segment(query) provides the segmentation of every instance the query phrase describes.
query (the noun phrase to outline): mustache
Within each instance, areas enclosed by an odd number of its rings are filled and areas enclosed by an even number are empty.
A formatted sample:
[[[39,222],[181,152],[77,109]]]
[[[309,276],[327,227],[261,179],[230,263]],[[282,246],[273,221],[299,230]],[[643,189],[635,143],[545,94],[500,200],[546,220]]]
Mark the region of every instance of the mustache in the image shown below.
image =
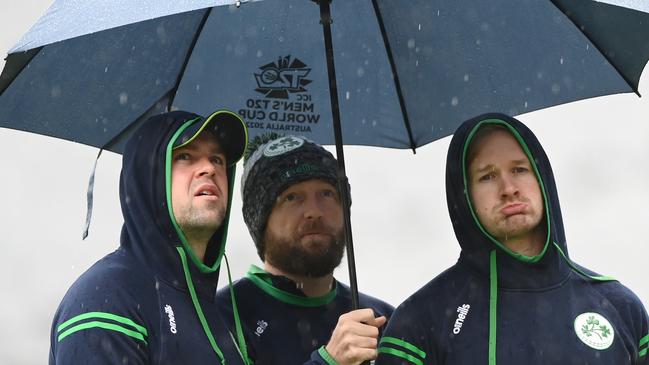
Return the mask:
[[[297,233],[301,235],[306,234],[311,234],[315,233],[337,235],[337,233],[334,228],[319,219],[312,220],[306,220],[298,226]]]

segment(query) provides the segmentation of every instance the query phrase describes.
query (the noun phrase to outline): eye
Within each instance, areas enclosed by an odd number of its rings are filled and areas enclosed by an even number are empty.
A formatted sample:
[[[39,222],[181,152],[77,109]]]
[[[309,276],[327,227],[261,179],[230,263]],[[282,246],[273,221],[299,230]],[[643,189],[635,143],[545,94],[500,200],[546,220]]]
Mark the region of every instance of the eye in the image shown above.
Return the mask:
[[[495,172],[492,171],[480,176],[478,179],[478,181],[483,182],[489,181],[495,179],[496,175]]]
[[[211,158],[212,163],[213,163],[216,165],[225,165],[225,159],[223,156],[219,155],[216,155]]]
[[[174,156],[173,160],[176,161],[190,160],[191,156],[189,153],[183,152],[179,152]]]
[[[334,199],[338,198],[338,195],[336,191],[330,189],[326,189],[321,192],[321,193],[323,197],[330,198],[334,198]]]
[[[299,199],[299,195],[296,193],[290,192],[285,195],[283,200],[287,201],[288,202],[293,202],[298,200]]]
[[[530,170],[526,167],[522,166],[517,166],[512,169],[512,173],[517,174],[525,173],[529,171]]]

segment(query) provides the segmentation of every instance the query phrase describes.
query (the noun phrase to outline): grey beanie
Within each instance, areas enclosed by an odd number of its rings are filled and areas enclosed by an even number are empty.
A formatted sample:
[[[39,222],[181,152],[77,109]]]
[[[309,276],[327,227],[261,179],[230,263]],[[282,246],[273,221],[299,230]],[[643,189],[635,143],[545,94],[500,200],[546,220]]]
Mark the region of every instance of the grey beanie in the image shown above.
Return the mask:
[[[337,182],[337,166],[336,161],[332,154],[319,145],[304,138],[290,135],[276,138],[276,134],[265,138],[274,138],[268,142],[263,142],[264,137],[251,143],[251,147],[260,142],[258,146],[245,161],[241,185],[243,205],[242,209],[244,220],[255,243],[259,257],[264,261],[264,244],[263,239],[267,221],[278,196],[291,185],[311,179],[320,179],[329,183],[338,189]]]

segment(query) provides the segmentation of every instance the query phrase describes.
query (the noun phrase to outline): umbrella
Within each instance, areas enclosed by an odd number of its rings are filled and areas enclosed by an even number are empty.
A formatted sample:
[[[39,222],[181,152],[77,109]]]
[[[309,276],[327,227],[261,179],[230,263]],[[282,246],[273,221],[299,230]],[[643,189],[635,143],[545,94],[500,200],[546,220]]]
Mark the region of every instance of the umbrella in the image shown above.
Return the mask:
[[[0,79],[0,126],[49,135],[120,152],[131,130],[150,115],[174,108],[206,113],[220,105],[237,111],[247,120],[252,136],[269,130],[304,135],[319,143],[332,144],[335,130],[341,177],[345,184],[342,143],[413,149],[451,133],[462,120],[487,111],[499,111],[514,115],[589,97],[637,90],[639,77],[649,57],[649,6],[623,0],[591,1],[498,0],[489,2],[399,1],[308,1],[302,0],[212,1],[86,1],[58,0],[11,51]],[[349,212],[345,215],[350,273],[354,275]],[[349,282],[356,293],[355,276]]]

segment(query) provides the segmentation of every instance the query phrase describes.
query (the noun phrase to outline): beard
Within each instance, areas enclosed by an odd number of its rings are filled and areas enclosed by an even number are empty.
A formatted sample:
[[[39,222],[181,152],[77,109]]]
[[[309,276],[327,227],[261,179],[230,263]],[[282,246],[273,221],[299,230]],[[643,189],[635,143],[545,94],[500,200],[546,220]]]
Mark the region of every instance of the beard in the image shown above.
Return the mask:
[[[320,219],[302,224],[291,237],[281,237],[272,233],[267,228],[264,236],[265,250],[264,259],[280,270],[288,274],[298,276],[319,278],[331,274],[335,268],[339,266],[344,253],[344,243],[342,230],[336,230],[326,225]],[[327,233],[326,237],[314,239],[304,238],[302,232],[318,232]]]
[[[193,205],[183,207],[179,207],[177,214],[175,212],[175,217],[178,224],[186,235],[191,235],[196,232],[209,231],[216,231],[221,225],[225,217],[226,210],[222,203],[218,202],[212,202],[202,207],[197,207]]]

